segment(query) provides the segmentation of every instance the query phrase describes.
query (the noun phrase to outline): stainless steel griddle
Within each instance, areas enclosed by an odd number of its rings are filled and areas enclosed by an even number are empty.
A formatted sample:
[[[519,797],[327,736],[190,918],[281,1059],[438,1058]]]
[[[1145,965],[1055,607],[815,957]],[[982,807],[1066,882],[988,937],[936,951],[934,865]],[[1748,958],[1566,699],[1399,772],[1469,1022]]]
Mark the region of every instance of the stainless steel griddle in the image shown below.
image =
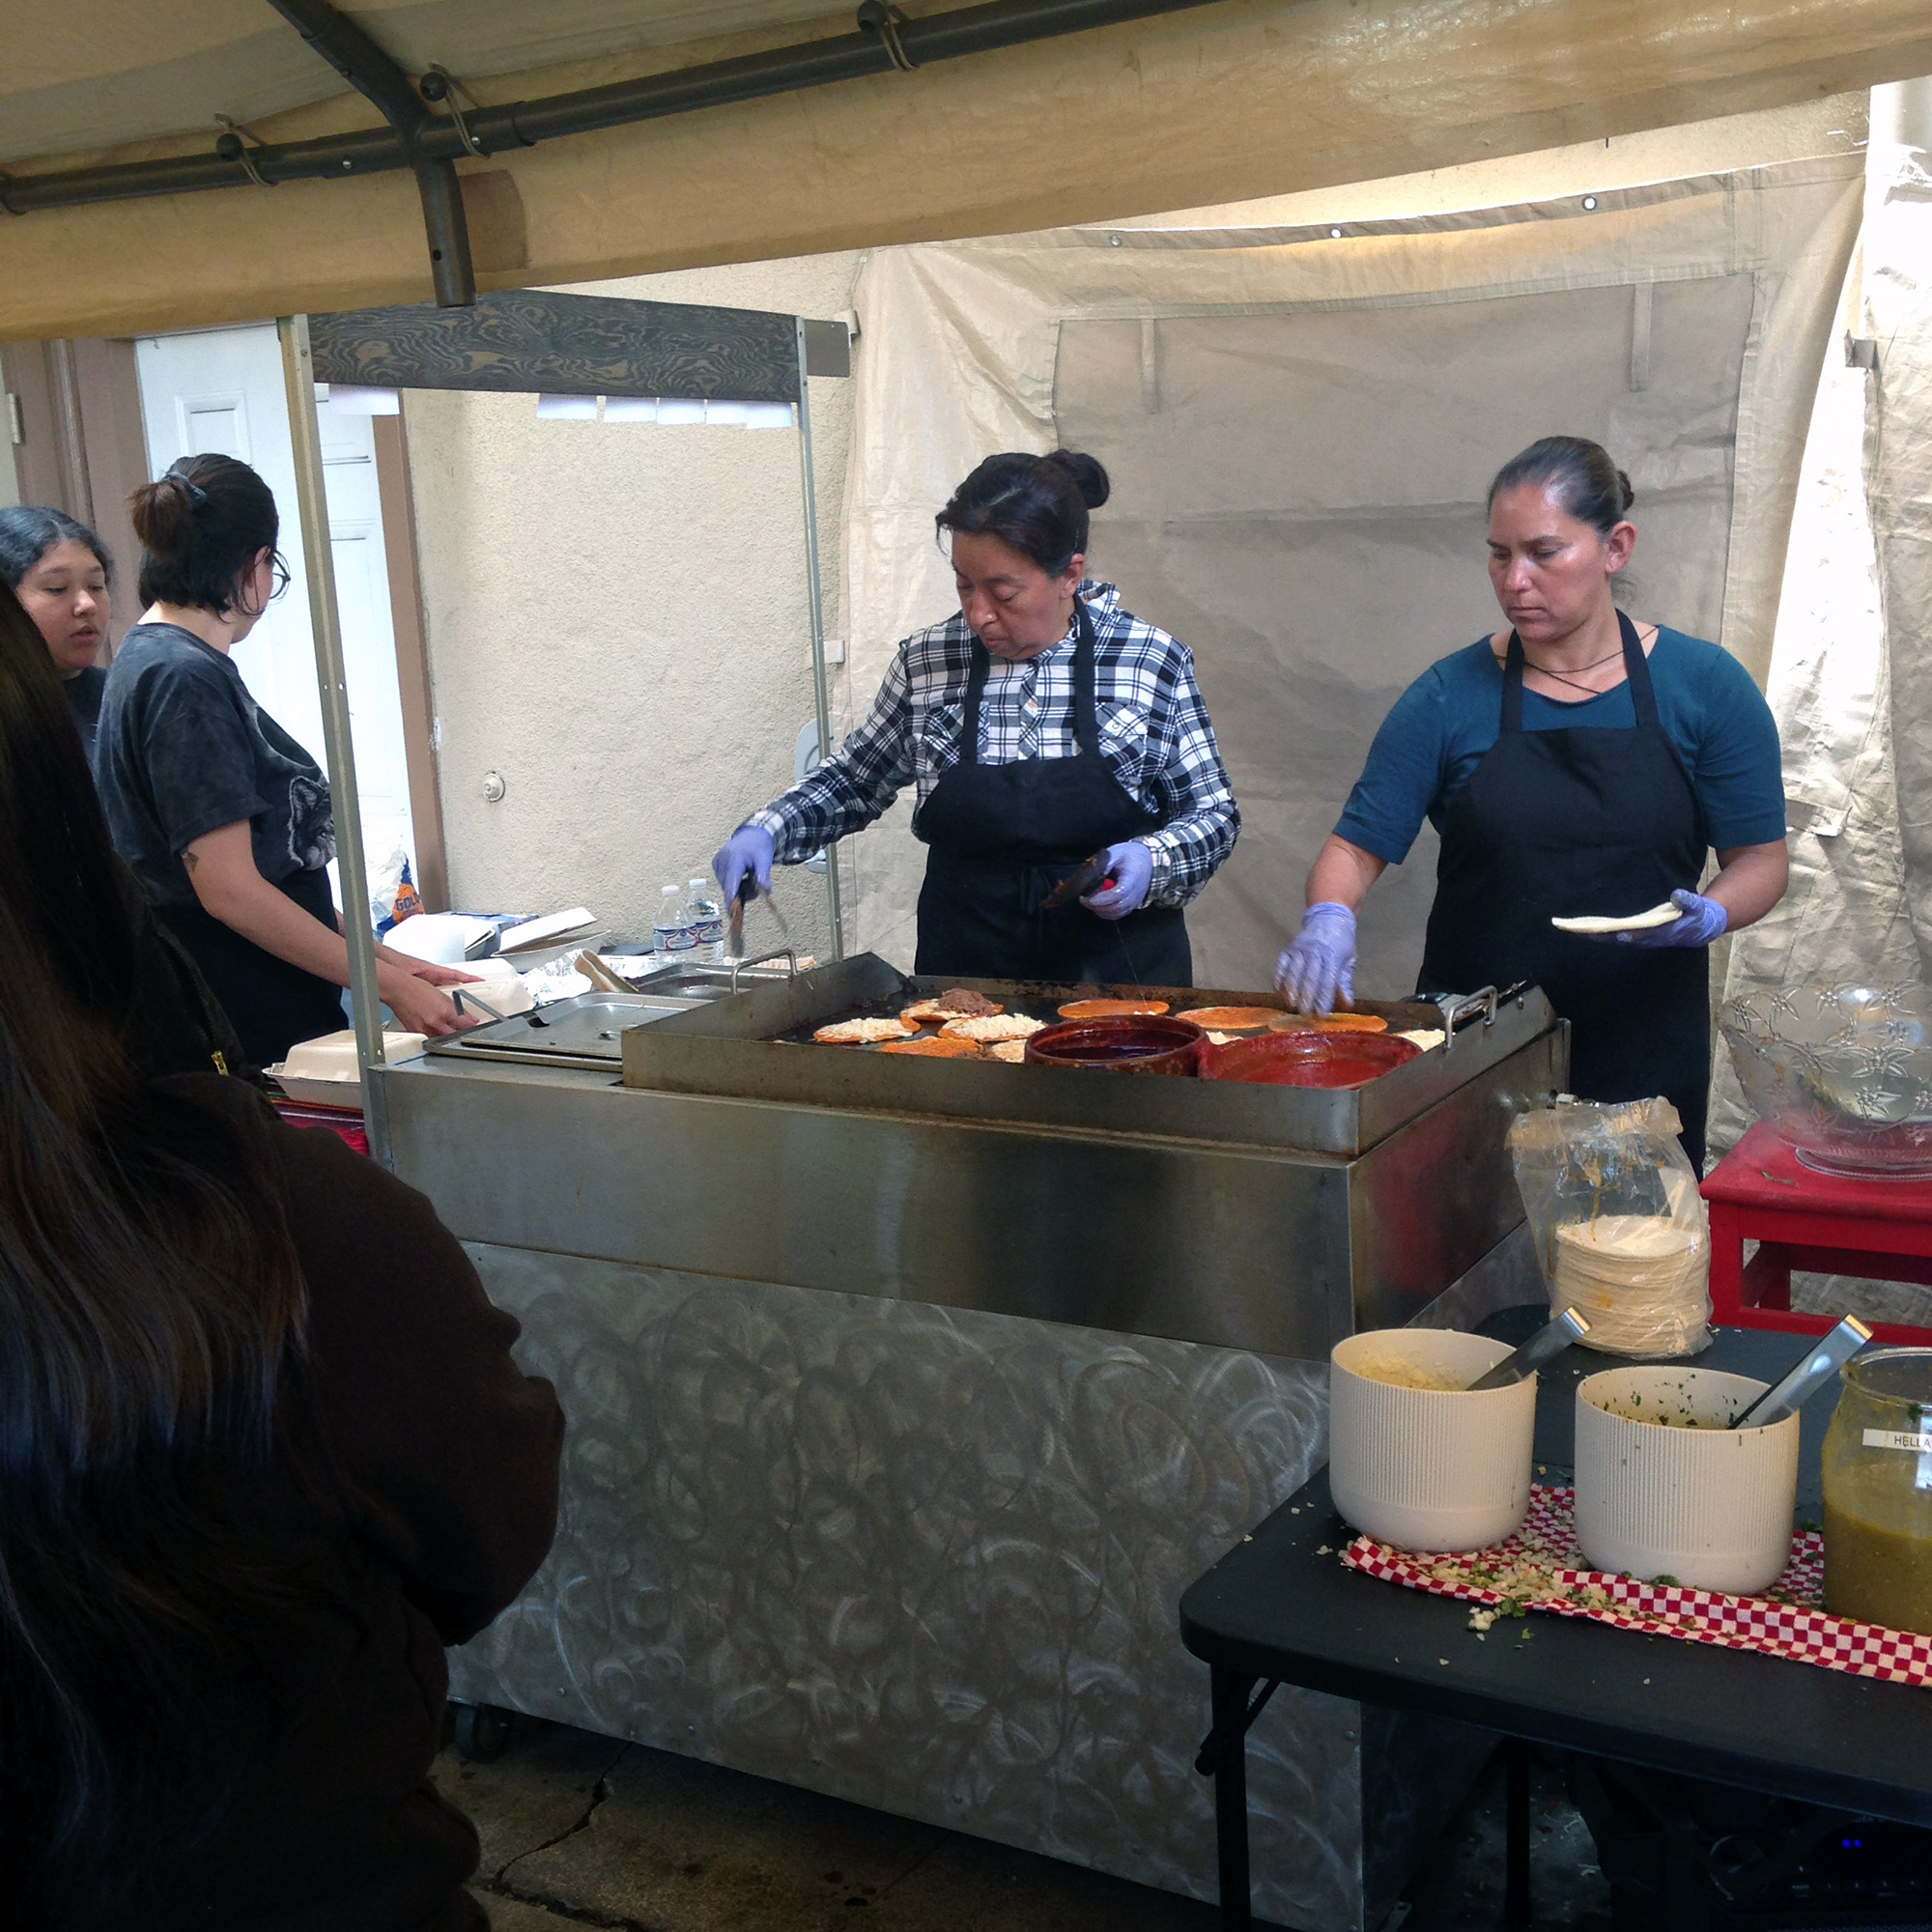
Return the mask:
[[[1335,1091],[896,1055],[810,1041],[810,1031],[836,1019],[888,1013],[950,986],[970,987],[1012,1011],[1051,1019],[1061,1004],[1084,997],[1165,998],[1174,1009],[1218,1004],[1288,1006],[1279,996],[1236,989],[1100,987],[906,976],[873,954],[863,954],[662,1017],[626,1035],[621,1058],[625,1085],[665,1092],[1019,1122],[1065,1130],[1142,1134],[1358,1156],[1553,1029],[1555,1019],[1541,991],[1526,988],[1499,1006],[1492,997],[1468,1009],[1447,1048],[1424,1054],[1359,1089]],[[1434,1004],[1361,1002],[1359,1009],[1386,1016],[1391,1030],[1445,1027],[1445,1014]]]

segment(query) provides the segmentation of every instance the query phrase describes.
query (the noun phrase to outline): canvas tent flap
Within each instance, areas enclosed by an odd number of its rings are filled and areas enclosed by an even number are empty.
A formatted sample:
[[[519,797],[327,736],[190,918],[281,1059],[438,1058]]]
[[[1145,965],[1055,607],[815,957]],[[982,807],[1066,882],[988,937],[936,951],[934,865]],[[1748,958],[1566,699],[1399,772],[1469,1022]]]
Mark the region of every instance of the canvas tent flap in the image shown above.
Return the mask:
[[[992,449],[1088,446],[1117,474],[1117,497],[1096,516],[1091,568],[1120,582],[1126,607],[1190,644],[1245,815],[1240,846],[1190,916],[1201,983],[1259,986],[1297,918],[1302,879],[1393,696],[1432,661],[1489,630],[1495,619],[1480,550],[1482,494],[1497,466],[1537,435],[1573,430],[1611,444],[1638,488],[1640,543],[1631,601],[1637,613],[1714,637],[1764,680],[1803,440],[1860,217],[1862,161],[1845,155],[1581,198],[1350,228],[1072,231],[879,253],[862,275],[858,413],[849,506],[849,601],[854,703],[870,695],[895,639],[945,613],[952,591],[930,520],[959,478]],[[1427,838],[1365,907],[1358,992],[1401,996],[1412,989],[1434,870]],[[908,955],[922,853],[897,830],[856,841],[860,945]]]
[[[681,266],[1040,227],[1369,179],[1785,103],[1932,69],[1932,25],[1918,0],[1784,0],[1752,12],[1606,7],[1592,0],[1463,0],[1426,9],[1367,10],[1350,0],[1221,0],[1218,4],[935,65],[546,143],[462,164],[494,179],[477,269],[484,287],[547,285]],[[48,211],[0,222],[0,338],[111,334],[425,298],[429,282],[415,185],[400,173]],[[74,128],[89,92],[173,90],[185,119],[133,151],[11,153],[8,171],[207,149],[210,112],[250,113],[242,79],[233,104],[211,110],[223,47],[251,27],[234,0],[204,10],[174,0],[136,34],[105,0],[75,0],[27,43],[10,39],[11,99],[47,143],[65,142],[61,115],[34,108],[36,84],[68,89]],[[489,71],[467,57],[463,27],[473,7],[496,57],[550,61],[614,37],[614,3],[521,10],[532,39],[515,43],[501,0],[440,0],[441,4],[349,10],[415,62],[431,52],[495,103],[684,66],[722,52],[852,30],[849,12],[798,21],[780,4],[725,13],[731,39],[639,44],[694,16],[690,8],[639,7],[639,42],[572,66]],[[266,141],[372,125],[369,103],[338,93],[250,123]],[[72,55],[75,48],[114,49],[136,85]],[[183,19],[206,14],[213,25],[165,59]]]
[[[1932,970],[1932,195],[1923,151],[1875,139],[1860,254],[1840,320],[1845,337],[1873,345],[1873,367],[1828,355],[1805,447],[1768,691],[1784,749],[1792,880],[1781,904],[1729,944],[1727,996],[1816,983],[1889,986],[1923,981]],[[1717,1153],[1740,1137],[1750,1120],[1726,1055],[1717,1055],[1710,1139]],[[1924,1291],[1860,1285],[1850,1301],[1835,1288],[1827,1302],[1884,1319],[1924,1322]]]
[[[1866,285],[1869,334],[1877,345],[1877,363],[1867,390],[1865,470],[1886,641],[1891,744],[1904,891],[1921,980],[1932,978],[1932,180],[1918,156],[1904,164],[1869,221],[1872,271]]]

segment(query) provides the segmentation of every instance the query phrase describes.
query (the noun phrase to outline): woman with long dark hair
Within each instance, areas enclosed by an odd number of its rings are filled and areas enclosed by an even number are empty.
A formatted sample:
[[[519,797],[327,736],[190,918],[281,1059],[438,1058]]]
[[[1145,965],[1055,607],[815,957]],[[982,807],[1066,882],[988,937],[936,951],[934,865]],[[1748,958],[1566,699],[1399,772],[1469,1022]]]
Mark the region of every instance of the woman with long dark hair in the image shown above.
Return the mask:
[[[1420,980],[1427,995],[1533,981],[1572,1025],[1572,1084],[1578,1096],[1606,1103],[1664,1094],[1677,1106],[1691,1162],[1701,1165],[1710,1068],[1708,946],[1765,916],[1785,893],[1784,804],[1776,725],[1747,671],[1718,645],[1621,612],[1611,593],[1636,544],[1631,481],[1600,444],[1576,437],[1543,439],[1507,463],[1490,486],[1487,528],[1491,582],[1508,627],[1438,661],[1405,692],[1379,728],[1361,777],[1308,876],[1302,929],[1279,956],[1275,982],[1311,1012],[1351,996],[1356,907],[1386,866],[1403,862],[1426,815],[1442,839]],[[1555,927],[1555,919],[1647,915],[1652,921],[1594,938]],[[1719,869],[1701,885],[1712,847]]]
[[[13,590],[43,639],[91,760],[106,673],[97,661],[110,623],[112,565],[106,547],[94,532],[55,508],[16,505],[0,508],[0,582]]]
[[[250,1088],[211,1074],[149,1080],[129,1058],[123,1033],[134,987],[135,936],[96,795],[45,646],[10,593],[0,593],[0,949],[10,976],[0,1009],[0,1890],[8,1922],[49,1932],[482,1928],[463,1883],[478,1856],[473,1830],[428,1786],[445,1686],[441,1646],[474,1634],[533,1573],[553,1533],[561,1418],[549,1384],[523,1377],[507,1352],[517,1323],[490,1306],[468,1261],[422,1199],[327,1132],[285,1128]]]
[[[291,1043],[340,1030],[349,958],[325,869],[335,849],[329,785],[310,753],[256,705],[230,655],[278,593],[278,516],[272,495],[257,473],[235,458],[210,453],[184,459],[130,498],[135,530],[144,547],[138,589],[147,609],[117,650],[103,696],[94,767],[115,844],[132,868],[158,916],[192,955],[236,1027],[248,1059],[263,1066],[283,1059]],[[440,1036],[467,1025],[441,987],[471,976],[377,948],[380,996],[405,1029]]]
[[[769,892],[772,864],[796,864],[880,817],[909,779],[918,792],[911,829],[929,848],[918,911],[918,973],[1056,980],[1191,985],[1193,963],[1182,912],[1234,849],[1240,818],[1185,646],[1122,610],[1115,587],[1086,578],[1091,511],[1108,500],[1109,478],[1094,456],[1061,449],[1045,457],[1014,451],[985,458],[959,486],[934,521],[951,553],[959,611],[900,643],[867,719],[836,754],[739,827],[712,863],[727,898]],[[1101,873],[1072,904],[1044,903],[1094,856]]]

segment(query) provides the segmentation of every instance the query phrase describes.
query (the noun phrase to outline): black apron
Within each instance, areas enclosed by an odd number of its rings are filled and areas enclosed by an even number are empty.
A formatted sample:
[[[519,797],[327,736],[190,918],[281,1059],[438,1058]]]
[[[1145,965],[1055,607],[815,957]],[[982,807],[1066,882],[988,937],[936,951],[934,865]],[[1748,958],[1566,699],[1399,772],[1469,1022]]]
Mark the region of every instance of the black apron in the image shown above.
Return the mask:
[[[266,1067],[284,1060],[289,1045],[344,1029],[347,1024],[341,988],[266,951],[194,904],[156,905],[156,918],[171,931],[193,961],[233,1026],[247,1064]],[[326,868],[298,869],[276,884],[279,890],[331,931],[338,929]]]
[[[1678,1108],[1686,1150],[1701,1173],[1711,1058],[1707,949],[1650,949],[1559,932],[1548,923],[1553,916],[1635,914],[1699,883],[1709,840],[1690,779],[1658,719],[1648,664],[1632,621],[1618,613],[1635,728],[1578,727],[1525,732],[1521,727],[1523,652],[1512,631],[1505,666],[1499,736],[1451,805],[1442,826],[1437,889],[1428,926],[1420,986],[1431,993],[1525,981],[1540,985],[1572,1029],[1572,1090],[1581,1098],[1608,1103],[1663,1094]]]
[[[992,660],[975,639],[958,763],[943,775],[915,813],[913,830],[929,847],[918,910],[917,974],[933,976],[1178,986],[1192,984],[1191,957],[1183,916],[1179,908],[1142,909],[1118,922],[1104,921],[1077,902],[1047,912],[1040,903],[1056,885],[1105,847],[1157,832],[1163,821],[1125,791],[1100,753],[1095,698],[1095,639],[1090,611],[1076,599],[1073,719],[1077,754],[981,766],[978,754],[980,709]]]

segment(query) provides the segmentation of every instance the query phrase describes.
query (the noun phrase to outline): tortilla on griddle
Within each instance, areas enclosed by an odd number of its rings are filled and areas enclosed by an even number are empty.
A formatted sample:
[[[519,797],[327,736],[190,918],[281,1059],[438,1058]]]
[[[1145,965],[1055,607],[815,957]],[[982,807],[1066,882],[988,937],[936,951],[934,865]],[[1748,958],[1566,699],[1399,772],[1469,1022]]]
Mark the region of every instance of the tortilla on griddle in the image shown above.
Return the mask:
[[[1253,1031],[1267,1027],[1281,1015],[1280,1009],[1223,1005],[1182,1010],[1177,1016],[1210,1030],[1236,1033]]]
[[[895,1015],[882,1017],[859,1017],[823,1026],[814,1031],[812,1037],[818,1043],[838,1045],[859,1045],[907,1038],[918,1031]]]
[[[948,1021],[941,1029],[940,1037],[967,1040],[982,1044],[1023,1040],[1032,1034],[1041,1030],[1045,1022],[1018,1014],[998,1014]]]
[[[1096,998],[1070,1002],[1058,1008],[1059,1016],[1065,1020],[1082,1020],[1116,1017],[1159,1016],[1168,1013],[1170,1003],[1162,1000],[1145,1000]]]
[[[1278,1014],[1268,1023],[1270,1032],[1345,1032],[1383,1033],[1389,1029],[1387,1019],[1379,1015],[1343,1011],[1337,1011],[1324,1017],[1291,1013]]]
[[[952,988],[930,996],[901,1009],[901,1018],[916,1024],[945,1021],[952,1019],[998,1015],[1004,1011],[1003,1006],[971,989]]]
[[[878,1051],[887,1054],[940,1058],[980,1058],[980,1048],[971,1039],[937,1036],[904,1040],[889,1040],[879,1046]]]

